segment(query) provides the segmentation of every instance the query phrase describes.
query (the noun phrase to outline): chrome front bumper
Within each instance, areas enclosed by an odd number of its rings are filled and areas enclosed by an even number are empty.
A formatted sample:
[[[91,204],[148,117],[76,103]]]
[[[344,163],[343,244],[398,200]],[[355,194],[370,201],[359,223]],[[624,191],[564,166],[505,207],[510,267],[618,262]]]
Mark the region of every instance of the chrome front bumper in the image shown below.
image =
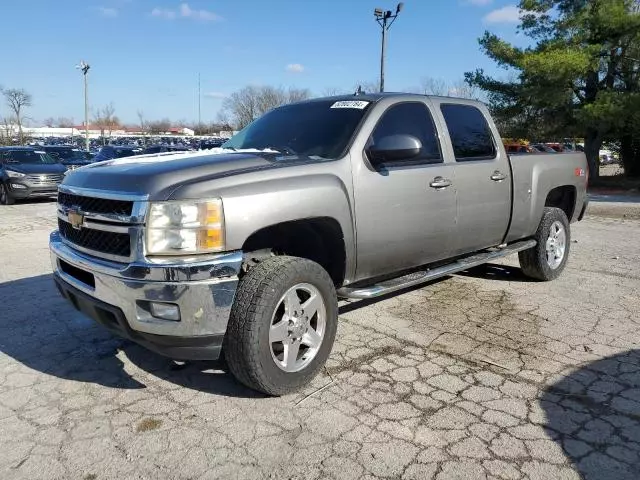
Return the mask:
[[[50,235],[50,249],[53,272],[62,294],[80,310],[104,324],[94,313],[94,307],[112,312],[122,325],[116,332],[161,353],[175,357],[208,358],[218,355],[193,352],[183,349],[183,354],[175,355],[175,348],[166,350],[161,345],[188,346],[191,338],[195,344],[203,344],[200,340],[211,338],[213,343],[220,344],[225,333],[238,281],[242,260],[242,252],[237,252],[215,255],[189,262],[179,262],[167,259],[157,263],[147,261],[124,264],[96,258],[79,252],[69,247],[56,231]],[[150,301],[176,304],[180,310],[180,321],[173,321],[153,317],[147,307]]]

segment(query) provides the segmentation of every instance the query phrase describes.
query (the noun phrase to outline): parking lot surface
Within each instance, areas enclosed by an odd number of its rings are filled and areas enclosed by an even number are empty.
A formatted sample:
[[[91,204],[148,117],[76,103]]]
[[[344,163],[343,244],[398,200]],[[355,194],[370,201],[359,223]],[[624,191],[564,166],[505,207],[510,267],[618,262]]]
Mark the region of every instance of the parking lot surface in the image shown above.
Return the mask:
[[[202,362],[177,364],[112,335],[79,314],[58,295],[51,278],[47,245],[48,234],[55,226],[55,204],[44,201],[4,207],[0,210],[0,469],[1,479],[123,479],[146,478],[207,479],[372,479],[376,478],[429,479],[640,479],[640,205],[632,203],[592,203],[590,216],[574,227],[569,266],[559,280],[549,283],[530,282],[520,274],[515,257],[372,303],[342,303],[337,344],[324,372],[304,392],[280,398],[266,398],[238,385],[218,364]]]

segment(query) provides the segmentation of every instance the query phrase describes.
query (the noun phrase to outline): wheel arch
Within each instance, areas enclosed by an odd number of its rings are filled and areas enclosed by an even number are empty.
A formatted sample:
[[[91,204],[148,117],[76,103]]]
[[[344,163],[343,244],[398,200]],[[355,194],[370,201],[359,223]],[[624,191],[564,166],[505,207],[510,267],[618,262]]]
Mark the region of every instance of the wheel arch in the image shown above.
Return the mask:
[[[266,252],[278,255],[286,255],[309,259],[319,264],[328,272],[336,286],[343,285],[347,272],[347,253],[344,234],[340,224],[334,217],[314,217],[297,220],[286,221],[260,228],[248,236],[241,247],[248,261],[253,259],[252,253],[257,254],[257,259]]]

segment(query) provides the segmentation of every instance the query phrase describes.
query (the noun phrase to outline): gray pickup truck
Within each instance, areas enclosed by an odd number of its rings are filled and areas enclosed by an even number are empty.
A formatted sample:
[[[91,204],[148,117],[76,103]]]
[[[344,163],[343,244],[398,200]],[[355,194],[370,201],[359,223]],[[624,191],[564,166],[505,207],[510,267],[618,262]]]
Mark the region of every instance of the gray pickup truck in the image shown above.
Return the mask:
[[[337,328],[339,299],[368,299],[406,288],[518,252],[524,274],[538,280],[554,280],[566,266],[570,245],[570,223],[582,219],[586,206],[587,165],[583,153],[507,155],[485,105],[473,101],[406,94],[364,94],[312,100],[280,107],[253,122],[218,149],[194,153],[131,157],[89,165],[67,174],[58,195],[58,230],[51,234],[50,247],[55,281],[60,291],[76,308],[117,334],[174,359],[216,359],[223,353],[230,370],[246,386],[273,395],[286,394],[306,384],[321,369],[331,351]]]

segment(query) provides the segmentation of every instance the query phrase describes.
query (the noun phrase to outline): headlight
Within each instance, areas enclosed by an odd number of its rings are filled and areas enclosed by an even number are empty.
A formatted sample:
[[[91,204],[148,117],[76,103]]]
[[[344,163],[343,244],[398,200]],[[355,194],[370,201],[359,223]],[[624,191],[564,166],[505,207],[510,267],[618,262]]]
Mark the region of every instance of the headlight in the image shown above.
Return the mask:
[[[220,199],[198,201],[177,201],[150,203],[146,232],[146,238],[147,254],[152,255],[174,255],[207,253],[223,251],[225,247],[224,240],[224,219],[222,203]]]
[[[5,170],[8,176],[14,178],[18,178],[25,177],[25,174],[18,172],[17,172],[10,170]]]

